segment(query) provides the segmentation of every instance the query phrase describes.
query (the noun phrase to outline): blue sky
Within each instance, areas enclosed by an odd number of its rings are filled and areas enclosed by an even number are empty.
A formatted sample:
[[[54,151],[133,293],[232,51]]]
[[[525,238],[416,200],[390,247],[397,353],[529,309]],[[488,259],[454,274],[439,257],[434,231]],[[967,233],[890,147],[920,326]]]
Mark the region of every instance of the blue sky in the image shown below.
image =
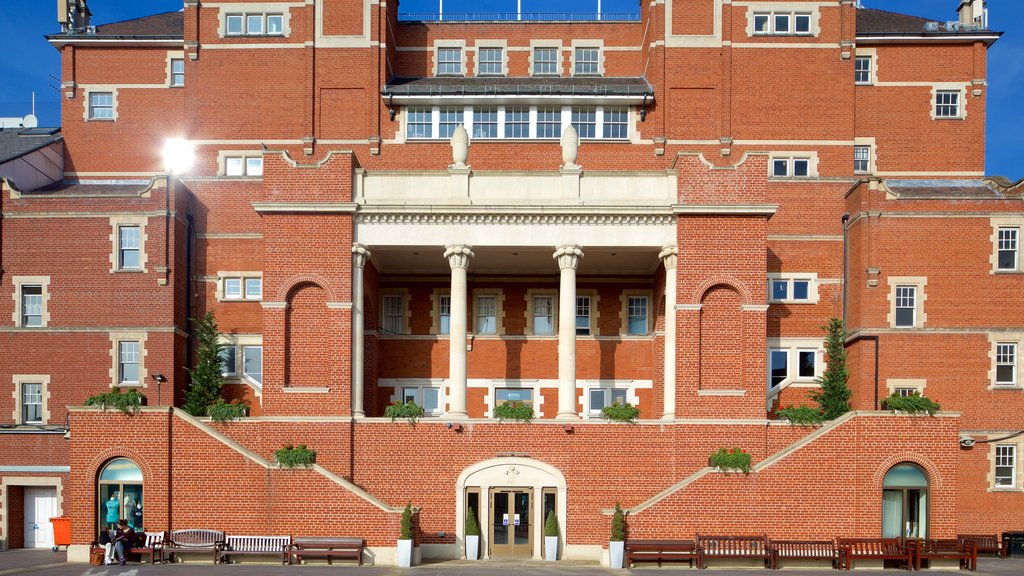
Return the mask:
[[[46,42],[42,35],[56,32],[56,0],[0,0],[0,38],[5,39],[0,58],[0,117],[23,116],[31,111],[31,93],[36,93],[36,113],[42,125],[57,125],[59,121],[59,60],[57,51]],[[991,27],[1006,33],[989,51],[988,83],[988,115],[986,173],[993,175],[1003,175],[1016,179],[1024,177],[1024,163],[1019,158],[1024,146],[1024,0],[988,0]],[[95,24],[101,24],[181,9],[183,0],[90,0]],[[941,21],[956,19],[957,0],[863,0],[864,6],[925,17]],[[594,11],[597,0],[522,0],[523,11]],[[402,12],[437,12],[438,0],[402,0]],[[480,0],[444,0],[446,13],[479,9]],[[638,0],[603,0],[603,11],[637,11]],[[493,11],[515,11],[516,0],[488,0],[487,9]]]

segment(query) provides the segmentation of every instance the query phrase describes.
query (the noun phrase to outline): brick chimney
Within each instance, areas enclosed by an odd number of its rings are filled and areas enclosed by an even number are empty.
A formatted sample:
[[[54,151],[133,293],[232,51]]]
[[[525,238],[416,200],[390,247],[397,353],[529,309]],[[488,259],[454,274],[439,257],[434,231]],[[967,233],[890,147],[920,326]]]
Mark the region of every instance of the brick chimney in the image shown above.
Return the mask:
[[[87,5],[87,0],[57,0],[57,20],[62,26],[63,32],[73,32],[77,30],[88,28],[90,21],[91,13]]]

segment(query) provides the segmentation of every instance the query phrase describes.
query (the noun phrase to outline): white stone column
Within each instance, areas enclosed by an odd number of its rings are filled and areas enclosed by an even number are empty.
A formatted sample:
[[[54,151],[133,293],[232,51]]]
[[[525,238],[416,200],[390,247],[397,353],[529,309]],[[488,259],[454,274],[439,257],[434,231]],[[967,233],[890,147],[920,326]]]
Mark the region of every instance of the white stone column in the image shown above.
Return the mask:
[[[553,255],[560,269],[558,342],[558,375],[559,379],[557,419],[577,419],[576,399],[576,270],[583,253],[578,245],[559,246]]]
[[[364,406],[364,324],[365,320],[364,295],[364,266],[372,255],[363,244],[353,243],[352,251],[354,268],[353,273],[352,339],[353,345],[352,370],[352,390],[351,394],[352,412],[353,417],[358,418],[365,417]]]
[[[665,268],[665,311],[664,330],[665,334],[664,353],[663,406],[664,404],[663,420],[675,420],[676,388],[676,329],[677,325],[675,308],[677,300],[677,268],[678,250],[676,246],[667,246],[658,254]]]
[[[449,344],[450,349],[449,354],[449,391],[447,399],[449,407],[446,417],[463,418],[467,417],[466,405],[467,401],[467,271],[471,259],[474,255],[470,246],[462,245],[448,245],[443,256],[448,259],[451,270]]]

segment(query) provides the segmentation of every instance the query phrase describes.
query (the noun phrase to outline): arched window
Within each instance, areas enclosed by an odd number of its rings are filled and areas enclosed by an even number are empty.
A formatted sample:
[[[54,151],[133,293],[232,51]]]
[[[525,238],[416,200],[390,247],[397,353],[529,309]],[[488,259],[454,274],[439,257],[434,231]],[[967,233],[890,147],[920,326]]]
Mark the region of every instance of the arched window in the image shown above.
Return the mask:
[[[143,476],[139,467],[131,460],[124,458],[117,458],[108,462],[100,472],[98,480],[98,523],[100,529],[112,527],[120,519],[126,519],[135,530],[143,530]]]
[[[928,502],[928,480],[923,470],[917,465],[910,463],[901,463],[892,467],[886,474],[883,481],[882,516],[882,536],[889,538],[899,537],[926,538],[928,533],[927,526]]]

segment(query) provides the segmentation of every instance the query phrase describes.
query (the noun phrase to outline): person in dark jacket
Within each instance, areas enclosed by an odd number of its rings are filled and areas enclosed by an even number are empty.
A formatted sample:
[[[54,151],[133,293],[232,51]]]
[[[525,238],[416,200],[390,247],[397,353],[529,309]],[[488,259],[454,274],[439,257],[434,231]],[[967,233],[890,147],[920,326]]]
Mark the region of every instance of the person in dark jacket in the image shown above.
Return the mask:
[[[127,519],[120,519],[117,523],[117,529],[113,540],[114,550],[114,556],[118,558],[120,565],[126,565],[126,550],[132,547],[135,539],[135,532],[128,524]]]

